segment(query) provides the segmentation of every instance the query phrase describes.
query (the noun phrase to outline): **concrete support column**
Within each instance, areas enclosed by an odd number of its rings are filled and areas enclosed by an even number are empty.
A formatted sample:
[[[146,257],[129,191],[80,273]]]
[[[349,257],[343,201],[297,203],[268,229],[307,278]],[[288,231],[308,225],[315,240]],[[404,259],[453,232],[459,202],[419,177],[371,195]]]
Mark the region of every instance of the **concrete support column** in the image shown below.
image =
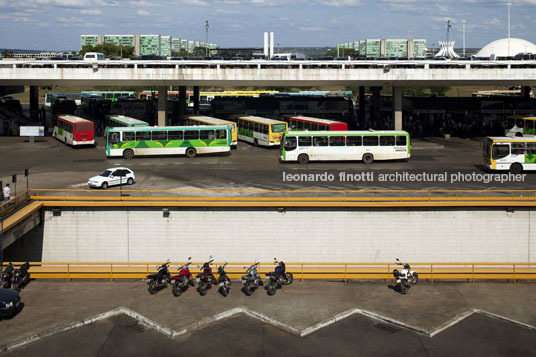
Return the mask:
[[[379,123],[380,117],[380,97],[381,87],[371,87],[372,97],[371,117],[372,125],[371,125],[373,129],[377,129]]]
[[[365,129],[369,129],[365,127],[364,128],[365,122],[365,89],[364,85],[359,87],[358,98],[358,110],[359,108],[358,115],[358,122],[359,128]]]
[[[193,102],[194,108],[193,106],[194,114],[199,114],[199,110],[200,98],[199,86],[194,86],[193,91]]]
[[[179,115],[179,124],[183,124],[184,122],[184,117],[186,114],[186,110],[187,106],[186,101],[186,86],[179,86],[179,105],[178,109]]]
[[[39,119],[39,112],[38,91],[38,87],[36,86],[30,86],[30,117],[32,121],[38,121]]]
[[[530,94],[531,88],[530,86],[522,86],[521,89],[521,93],[522,97],[527,99],[530,98]]]
[[[392,86],[393,104],[393,116],[394,130],[402,130],[403,125],[403,121],[402,114],[403,108],[402,101],[403,87],[398,87]]]
[[[167,123],[166,118],[167,111],[168,97],[168,93],[166,85],[158,88],[158,126],[166,126]]]

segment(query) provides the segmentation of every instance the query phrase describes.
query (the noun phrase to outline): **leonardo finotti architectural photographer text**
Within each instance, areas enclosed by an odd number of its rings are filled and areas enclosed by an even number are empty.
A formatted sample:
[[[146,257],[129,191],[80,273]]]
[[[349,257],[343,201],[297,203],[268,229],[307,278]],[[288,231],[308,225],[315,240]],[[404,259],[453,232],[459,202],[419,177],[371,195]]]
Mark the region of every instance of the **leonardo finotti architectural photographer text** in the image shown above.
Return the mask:
[[[498,173],[463,173],[459,172],[451,173],[446,172],[440,173],[429,173],[425,172],[419,173],[400,172],[390,173],[376,173],[368,171],[354,174],[345,172],[331,173],[326,172],[313,174],[309,173],[298,174],[282,172],[282,178],[284,182],[372,182],[376,181],[383,182],[448,182],[452,183],[463,182],[498,183],[513,182],[524,182],[526,174]]]

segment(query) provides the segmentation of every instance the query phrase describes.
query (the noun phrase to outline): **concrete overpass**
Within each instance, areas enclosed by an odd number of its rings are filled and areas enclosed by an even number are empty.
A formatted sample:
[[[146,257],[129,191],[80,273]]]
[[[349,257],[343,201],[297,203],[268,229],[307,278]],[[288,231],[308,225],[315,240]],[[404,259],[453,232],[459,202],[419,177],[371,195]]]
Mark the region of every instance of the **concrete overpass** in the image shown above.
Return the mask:
[[[165,107],[167,103],[167,86],[192,87],[205,86],[349,86],[393,87],[395,129],[402,129],[402,87],[407,86],[536,86],[536,61],[463,61],[439,60],[347,61],[263,61],[104,61],[94,62],[72,61],[4,61],[0,63],[0,85],[29,85],[34,88],[31,92],[31,107],[33,98],[37,99],[37,86],[53,85],[72,86],[148,86],[159,87],[159,125],[165,125]]]

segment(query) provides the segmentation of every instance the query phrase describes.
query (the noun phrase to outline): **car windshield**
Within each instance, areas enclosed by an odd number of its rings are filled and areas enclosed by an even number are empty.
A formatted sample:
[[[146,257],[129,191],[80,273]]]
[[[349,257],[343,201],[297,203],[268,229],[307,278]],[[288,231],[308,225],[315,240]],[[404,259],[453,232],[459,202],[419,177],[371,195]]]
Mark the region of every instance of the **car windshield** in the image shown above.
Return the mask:
[[[111,171],[109,170],[104,170],[99,176],[105,177],[109,177],[111,173]]]

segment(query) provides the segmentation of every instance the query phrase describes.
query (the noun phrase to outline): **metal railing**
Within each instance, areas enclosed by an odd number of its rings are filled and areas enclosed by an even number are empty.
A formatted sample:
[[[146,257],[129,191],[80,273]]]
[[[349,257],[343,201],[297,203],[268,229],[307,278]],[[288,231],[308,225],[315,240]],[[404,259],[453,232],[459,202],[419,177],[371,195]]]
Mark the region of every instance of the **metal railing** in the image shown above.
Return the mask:
[[[27,190],[19,194],[10,200],[4,203],[0,203],[0,216],[3,217],[16,210],[20,207],[24,205],[29,199],[30,201],[30,191]]]
[[[127,190],[123,189],[107,190],[91,190],[31,189],[31,198],[36,200],[64,202],[74,201],[93,202],[162,202],[175,203],[188,202],[269,202],[334,203],[384,202],[388,203],[449,202],[508,202],[536,204],[536,190],[165,190]]]
[[[426,280],[432,283],[438,280],[453,280],[471,282],[482,280],[499,280],[515,282],[521,280],[536,280],[536,263],[469,262],[461,263],[435,263],[410,263],[413,270],[417,271],[420,280]],[[68,281],[75,279],[102,279],[106,280],[125,279],[144,279],[147,275],[155,273],[162,262],[31,262],[30,272],[33,279],[64,279]],[[390,281],[393,277],[392,271],[396,268],[400,270],[400,266],[393,263],[364,263],[330,262],[315,263],[309,262],[291,262],[286,264],[287,272],[291,272],[297,280],[313,279],[346,281],[351,280],[379,280]],[[250,266],[253,262],[230,262],[225,269],[231,278],[239,278],[245,274],[245,268]],[[259,272],[263,275],[268,272],[273,271],[275,266],[272,262],[262,262],[259,266]],[[203,262],[195,262],[190,265],[190,272],[195,276],[200,270],[197,266],[202,266]],[[181,266],[185,262],[171,262],[170,267],[171,274],[179,273],[176,266]],[[213,267],[224,264],[221,262],[213,262]],[[23,262],[18,262],[13,264],[19,266]]]

